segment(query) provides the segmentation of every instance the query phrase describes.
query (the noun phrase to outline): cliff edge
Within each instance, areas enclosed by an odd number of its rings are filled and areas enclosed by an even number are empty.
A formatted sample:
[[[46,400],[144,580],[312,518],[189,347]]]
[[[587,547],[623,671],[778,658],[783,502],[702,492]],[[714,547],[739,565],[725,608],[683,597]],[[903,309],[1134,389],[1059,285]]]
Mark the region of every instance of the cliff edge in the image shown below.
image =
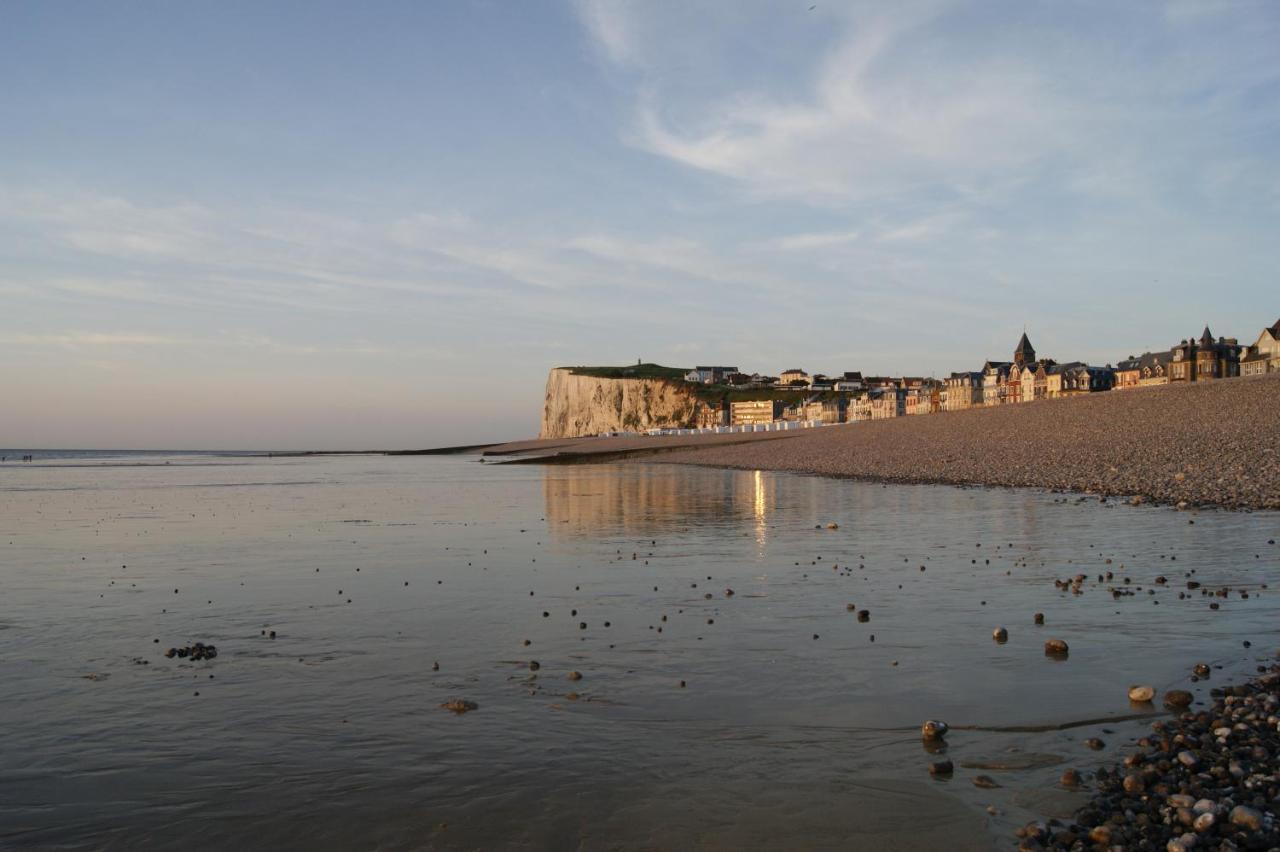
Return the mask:
[[[590,369],[563,367],[550,370],[547,382],[539,438],[565,438],[587,436],[616,431],[642,431],[651,428],[688,426],[695,420],[698,401],[688,384],[668,377],[620,377],[592,375]]]

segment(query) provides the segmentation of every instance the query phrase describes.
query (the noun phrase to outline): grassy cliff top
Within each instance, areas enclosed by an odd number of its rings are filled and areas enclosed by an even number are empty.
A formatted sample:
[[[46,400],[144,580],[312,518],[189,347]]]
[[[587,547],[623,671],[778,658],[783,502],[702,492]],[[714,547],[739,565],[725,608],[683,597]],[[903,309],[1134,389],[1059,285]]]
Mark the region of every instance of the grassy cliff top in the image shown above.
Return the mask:
[[[689,372],[689,368],[673,368],[651,363],[644,363],[635,365],[621,366],[577,366],[562,368],[570,370],[572,374],[611,379],[633,378],[648,379],[681,379]]]

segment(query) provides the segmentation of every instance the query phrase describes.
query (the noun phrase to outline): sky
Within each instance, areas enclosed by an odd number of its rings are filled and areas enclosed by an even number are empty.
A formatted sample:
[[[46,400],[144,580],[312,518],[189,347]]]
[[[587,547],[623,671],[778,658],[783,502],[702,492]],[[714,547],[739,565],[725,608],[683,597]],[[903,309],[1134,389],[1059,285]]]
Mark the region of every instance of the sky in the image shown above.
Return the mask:
[[[781,370],[941,375],[1009,357],[1025,326],[1040,356],[1104,364],[1211,330],[1249,342],[1280,316],[1280,7],[1270,2],[856,2],[724,0],[530,0],[526,2],[51,2],[6,2],[0,14],[0,447],[404,449],[520,438],[536,433],[549,368],[577,364],[727,364],[775,375]]]

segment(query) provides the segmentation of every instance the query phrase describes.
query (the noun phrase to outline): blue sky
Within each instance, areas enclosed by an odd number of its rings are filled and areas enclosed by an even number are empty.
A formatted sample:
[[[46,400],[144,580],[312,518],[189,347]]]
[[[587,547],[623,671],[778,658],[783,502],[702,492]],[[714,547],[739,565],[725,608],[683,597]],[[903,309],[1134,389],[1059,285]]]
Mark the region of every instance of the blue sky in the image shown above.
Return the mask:
[[[1104,363],[1211,328],[1250,341],[1280,313],[1280,6],[1269,2],[892,3],[750,2],[450,2],[446,3],[9,3],[0,12],[0,357],[6,366],[0,444],[13,446],[408,448],[525,436],[536,430],[547,368],[576,363],[732,363],[748,369],[940,374],[1009,355],[1025,323],[1041,355]]]

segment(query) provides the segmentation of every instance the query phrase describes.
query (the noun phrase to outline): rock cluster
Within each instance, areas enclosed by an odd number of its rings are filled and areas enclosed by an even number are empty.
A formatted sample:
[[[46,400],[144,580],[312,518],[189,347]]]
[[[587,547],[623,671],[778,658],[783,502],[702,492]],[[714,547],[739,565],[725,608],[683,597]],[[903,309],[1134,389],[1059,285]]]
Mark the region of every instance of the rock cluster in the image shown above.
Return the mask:
[[[210,660],[216,658],[218,653],[215,645],[196,642],[191,645],[178,648],[172,647],[165,652],[164,657],[197,660]]]
[[[1168,721],[1155,721],[1152,735],[1139,741],[1137,750],[1127,756],[1121,766],[1097,771],[1097,790],[1091,802],[1076,813],[1074,824],[1031,824],[1018,830],[1021,850],[1081,850],[1098,847],[1185,852],[1189,850],[1258,850],[1280,848],[1280,674],[1273,672],[1247,685],[1212,690],[1213,706],[1200,712],[1184,712]]]

